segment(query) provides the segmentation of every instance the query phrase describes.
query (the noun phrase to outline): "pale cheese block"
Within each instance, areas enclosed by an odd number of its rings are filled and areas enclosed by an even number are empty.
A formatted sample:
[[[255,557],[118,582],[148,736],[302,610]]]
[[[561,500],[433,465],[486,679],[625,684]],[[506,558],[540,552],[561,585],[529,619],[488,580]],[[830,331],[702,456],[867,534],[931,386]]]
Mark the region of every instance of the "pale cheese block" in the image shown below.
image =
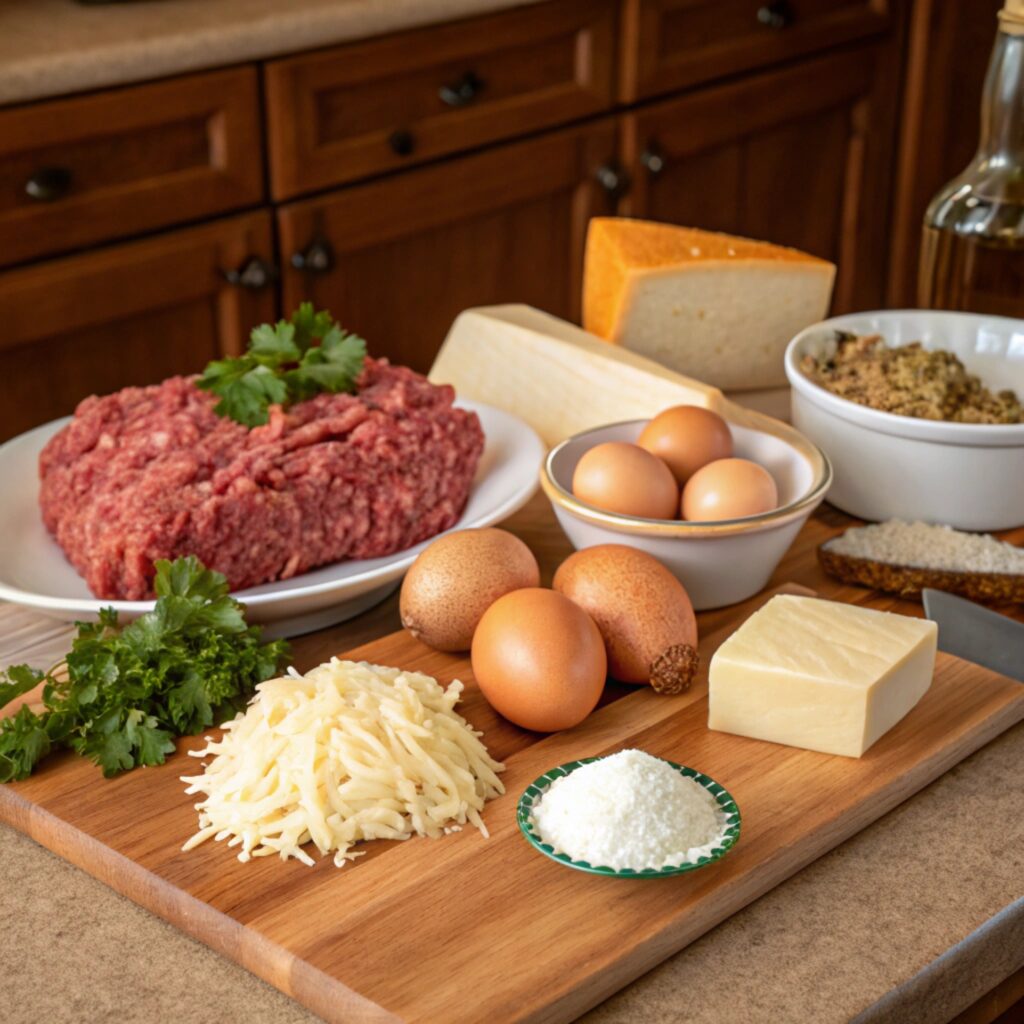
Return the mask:
[[[428,375],[433,384],[453,384],[459,397],[474,399],[507,410],[527,421],[549,446],[581,431],[613,422],[650,418],[673,405],[693,404],[725,414],[727,404],[720,390],[676,373],[638,355],[611,346],[574,325],[526,305],[512,304],[470,309],[458,315]]]
[[[709,670],[709,729],[837,755],[860,757],[916,705],[931,684],[937,647],[937,628],[934,622],[813,598],[778,594],[751,617],[714,653]]]
[[[788,342],[801,330],[827,316],[835,274],[834,264],[794,249],[704,230],[623,218],[593,218],[589,223],[584,274],[583,323],[585,329],[611,342],[654,359],[665,366],[724,389],[767,389],[786,385],[783,357]]]

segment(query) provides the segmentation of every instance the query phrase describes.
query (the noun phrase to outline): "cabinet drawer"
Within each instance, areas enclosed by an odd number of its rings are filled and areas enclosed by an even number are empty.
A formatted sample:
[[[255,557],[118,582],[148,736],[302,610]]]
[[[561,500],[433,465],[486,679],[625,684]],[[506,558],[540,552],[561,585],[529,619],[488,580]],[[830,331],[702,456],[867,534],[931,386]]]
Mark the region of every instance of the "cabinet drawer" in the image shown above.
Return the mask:
[[[437,156],[560,123],[607,108],[613,100],[613,29],[616,10],[611,0],[566,0],[411,32],[268,63],[266,71],[272,192],[279,199],[415,164]]]
[[[0,265],[15,263],[260,202],[263,188],[257,73],[252,66],[77,97],[0,110]]]
[[[765,65],[882,31],[890,25],[889,0],[625,0],[622,40],[622,64],[621,99],[628,101],[655,95],[717,77]]]

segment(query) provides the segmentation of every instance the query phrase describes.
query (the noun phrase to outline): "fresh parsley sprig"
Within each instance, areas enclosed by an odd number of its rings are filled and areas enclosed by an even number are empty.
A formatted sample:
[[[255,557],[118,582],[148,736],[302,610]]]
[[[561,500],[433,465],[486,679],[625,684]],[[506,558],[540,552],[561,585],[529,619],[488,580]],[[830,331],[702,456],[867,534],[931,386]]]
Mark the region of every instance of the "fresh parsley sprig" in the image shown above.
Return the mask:
[[[260,325],[251,332],[248,350],[243,356],[212,361],[197,382],[198,386],[220,396],[215,412],[250,427],[267,423],[269,405],[303,401],[321,392],[337,393],[352,390],[365,360],[366,344],[363,339],[342,329],[327,311],[315,311],[312,303],[305,302],[286,320]]]
[[[246,625],[243,606],[229,595],[226,579],[191,557],[156,562],[156,607],[127,626],[120,627],[114,609],[103,609],[98,623],[81,623],[66,659],[45,673],[20,664],[0,673],[0,708],[43,682],[42,712],[23,705],[15,716],[0,721],[0,782],[25,779],[51,750],[68,746],[98,764],[107,776],[138,766],[161,764],[175,748],[174,736],[198,733],[221,718],[243,708],[257,683],[272,677],[289,652],[285,641],[262,643],[260,627]]]

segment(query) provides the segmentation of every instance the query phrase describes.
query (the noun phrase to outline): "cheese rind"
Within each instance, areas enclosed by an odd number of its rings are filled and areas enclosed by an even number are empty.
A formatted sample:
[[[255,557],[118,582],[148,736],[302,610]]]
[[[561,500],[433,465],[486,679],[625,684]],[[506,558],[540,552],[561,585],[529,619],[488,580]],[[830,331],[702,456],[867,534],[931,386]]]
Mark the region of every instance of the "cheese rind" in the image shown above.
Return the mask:
[[[709,728],[831,754],[859,757],[916,705],[931,684],[937,645],[937,627],[933,622],[812,598],[778,594],[750,618],[716,651],[709,668]]]
[[[835,271],[835,265],[797,250],[715,232],[623,218],[594,218],[589,222],[584,281],[583,325],[588,331],[688,375],[722,388],[746,390],[784,386],[783,354],[787,344],[801,329],[822,319],[827,313]]]

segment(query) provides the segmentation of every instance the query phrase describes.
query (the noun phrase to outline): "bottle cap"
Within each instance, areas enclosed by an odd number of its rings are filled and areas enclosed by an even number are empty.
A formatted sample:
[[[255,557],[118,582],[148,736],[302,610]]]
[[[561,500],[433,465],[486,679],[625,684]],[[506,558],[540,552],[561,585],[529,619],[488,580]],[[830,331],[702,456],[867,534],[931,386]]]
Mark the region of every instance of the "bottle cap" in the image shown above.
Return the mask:
[[[1002,31],[1017,35],[1024,34],[1024,0],[1004,0],[1003,7],[999,14],[1000,27]]]

